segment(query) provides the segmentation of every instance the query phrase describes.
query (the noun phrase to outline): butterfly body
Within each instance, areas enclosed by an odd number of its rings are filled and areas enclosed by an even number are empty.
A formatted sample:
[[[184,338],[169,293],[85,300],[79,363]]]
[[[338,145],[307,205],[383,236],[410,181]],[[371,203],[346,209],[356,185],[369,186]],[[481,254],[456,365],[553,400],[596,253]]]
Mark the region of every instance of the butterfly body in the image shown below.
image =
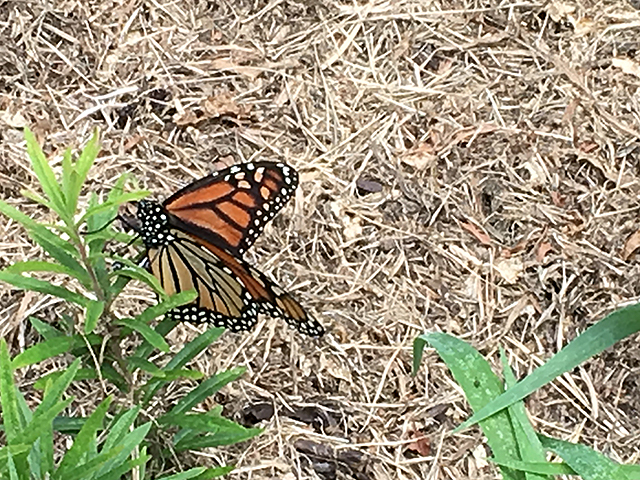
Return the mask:
[[[297,172],[285,164],[268,162],[258,162],[233,166],[198,180],[170,197],[164,202],[138,201],[139,233],[145,245],[151,271],[168,294],[194,289],[199,294],[195,303],[174,309],[169,314],[174,320],[201,323],[207,322],[236,331],[250,330],[255,324],[259,313],[279,316],[306,335],[320,337],[325,330],[316,320],[309,316],[296,300],[264,275],[242,259],[242,254],[252,245],[264,226],[284,205],[295,190],[298,179]]]

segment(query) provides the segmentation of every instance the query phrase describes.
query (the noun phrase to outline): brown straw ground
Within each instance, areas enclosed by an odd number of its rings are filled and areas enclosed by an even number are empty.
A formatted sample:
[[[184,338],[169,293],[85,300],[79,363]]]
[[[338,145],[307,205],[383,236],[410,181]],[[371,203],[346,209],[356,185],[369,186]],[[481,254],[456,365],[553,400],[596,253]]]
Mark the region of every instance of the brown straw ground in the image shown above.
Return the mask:
[[[81,146],[98,126],[104,146],[84,193],[104,193],[124,171],[132,173],[158,200],[220,165],[258,159],[283,160],[298,168],[302,181],[294,199],[246,256],[295,295],[331,332],[314,342],[265,317],[249,334],[224,334],[193,366],[209,374],[233,365],[246,365],[249,371],[204,406],[223,405],[227,416],[246,420],[275,408],[275,415],[259,423],[266,433],[244,444],[176,458],[181,467],[236,463],[231,479],[463,479],[498,478],[485,459],[490,454],[477,427],[453,436],[449,432],[469,414],[469,408],[443,363],[428,350],[417,378],[410,377],[412,339],[424,331],[443,331],[462,337],[496,362],[498,348],[503,346],[516,373],[522,377],[555,353],[561,346],[614,308],[636,302],[640,293],[638,194],[640,190],[640,6],[637,1],[470,1],[434,2],[414,0],[312,2],[283,0],[68,2],[8,1],[0,5],[0,197],[36,219],[48,220],[46,211],[21,195],[21,189],[37,189],[26,155],[21,127],[30,125],[57,166],[66,145]],[[546,434],[585,443],[622,462],[640,460],[640,352],[636,338],[623,342],[537,392],[526,403],[535,427]],[[15,355],[37,339],[26,318],[55,319],[61,302],[53,298],[18,291],[0,285],[0,328]],[[42,255],[18,225],[4,219],[0,223],[0,267]],[[89,414],[109,390],[100,384],[77,384],[73,414]],[[116,308],[124,317],[155,301],[147,287],[132,283]],[[38,402],[29,386],[42,375],[68,364],[62,359],[19,372],[18,379],[30,402]],[[170,407],[184,392],[182,385],[164,392],[150,409]],[[169,338],[174,350],[195,335],[197,328],[185,324]]]

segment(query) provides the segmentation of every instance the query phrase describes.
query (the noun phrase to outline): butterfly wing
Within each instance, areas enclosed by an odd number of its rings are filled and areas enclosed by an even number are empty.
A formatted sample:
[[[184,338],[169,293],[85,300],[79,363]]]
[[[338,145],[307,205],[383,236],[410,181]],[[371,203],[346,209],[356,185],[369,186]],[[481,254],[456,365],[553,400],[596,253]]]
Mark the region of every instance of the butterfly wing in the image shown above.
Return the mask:
[[[173,310],[169,313],[174,320],[201,323],[206,322],[235,331],[249,330],[256,324],[258,312],[281,317],[300,332],[317,338],[325,332],[321,324],[307,314],[297,301],[259,271],[214,245],[208,243],[177,230],[171,230],[172,241],[158,249],[150,249],[149,254],[151,270],[168,294],[193,289],[198,292],[198,299],[194,304],[183,306]]]
[[[163,206],[170,215],[170,222],[174,227],[192,234],[237,256],[242,255],[255,241],[267,222],[272,219],[292,195],[298,185],[298,174],[293,168],[285,164],[264,161],[252,163],[238,164],[203,178],[178,191],[164,202]]]

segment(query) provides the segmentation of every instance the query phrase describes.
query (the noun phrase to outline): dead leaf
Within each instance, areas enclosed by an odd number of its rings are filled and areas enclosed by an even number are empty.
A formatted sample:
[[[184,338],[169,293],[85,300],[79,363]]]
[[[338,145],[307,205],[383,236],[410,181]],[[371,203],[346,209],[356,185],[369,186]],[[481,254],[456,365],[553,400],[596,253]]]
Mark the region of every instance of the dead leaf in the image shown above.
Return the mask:
[[[583,17],[574,23],[574,31],[576,35],[581,36],[589,34],[595,31],[597,26],[596,22],[592,19],[588,17]]]
[[[567,2],[559,1],[551,1],[547,7],[547,13],[555,23],[560,22],[565,20],[576,11],[576,6],[572,5]]]
[[[27,125],[27,121],[21,112],[17,111],[12,113],[8,111],[0,111],[0,120],[8,126],[12,128],[23,128]]]
[[[455,145],[461,142],[467,141],[480,135],[484,134],[493,133],[499,129],[498,125],[491,123],[483,123],[477,126],[467,127],[460,129],[454,134],[452,139],[449,143],[449,147]]]
[[[210,96],[203,101],[202,106],[204,114],[209,118],[213,118],[221,116],[230,115],[238,117],[245,113],[243,108],[237,104],[229,92],[223,92],[219,94]]]
[[[564,207],[566,203],[566,197],[562,195],[558,192],[554,190],[553,189],[550,193],[551,199],[555,206],[560,207]]]
[[[422,141],[421,143],[402,154],[400,158],[402,162],[419,170],[426,168],[429,165],[435,162],[436,156],[434,153],[433,147]]]
[[[204,119],[198,116],[193,110],[189,109],[179,113],[177,113],[173,116],[173,120],[176,125],[181,126],[194,125],[198,123]]]
[[[488,234],[482,229],[476,225],[472,223],[468,222],[461,222],[460,224],[466,231],[472,235],[482,244],[486,246],[492,246],[492,241]]]
[[[621,69],[623,73],[629,74],[640,78],[640,65],[632,59],[626,58],[612,58],[612,66],[616,67]]]
[[[522,261],[519,257],[512,257],[514,258],[502,259],[498,259],[493,266],[495,269],[506,282],[512,284],[516,283],[524,270],[524,265]]]
[[[596,143],[592,141],[586,141],[584,142],[583,142],[578,145],[578,149],[582,152],[587,153],[591,153],[598,149],[599,145]]]
[[[552,250],[552,245],[548,242],[541,242],[539,246],[538,247],[536,254],[536,260],[540,263],[542,262],[546,254]]]
[[[626,261],[630,258],[633,253],[637,250],[640,245],[640,230],[638,230],[628,237],[622,250],[621,255],[622,259]]]
[[[415,431],[410,434],[415,440],[407,445],[407,449],[411,451],[415,452],[424,457],[431,455],[431,444],[429,438],[419,431]]]

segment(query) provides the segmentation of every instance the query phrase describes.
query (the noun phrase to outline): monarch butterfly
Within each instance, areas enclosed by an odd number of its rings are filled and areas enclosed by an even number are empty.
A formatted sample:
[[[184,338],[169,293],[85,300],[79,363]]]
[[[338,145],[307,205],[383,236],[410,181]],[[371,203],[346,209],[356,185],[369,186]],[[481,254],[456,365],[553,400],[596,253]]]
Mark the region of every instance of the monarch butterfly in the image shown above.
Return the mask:
[[[298,183],[298,173],[291,167],[282,163],[262,161],[235,165],[198,180],[175,193],[161,204],[153,201],[138,201],[137,217],[140,224],[138,231],[146,247],[150,270],[168,294],[193,289],[199,293],[195,303],[173,309],[168,314],[173,320],[199,323],[206,322],[235,331],[249,330],[256,324],[258,312],[283,317],[286,322],[302,333],[314,337],[320,337],[324,332],[322,325],[310,316],[292,296],[242,259],[242,255],[254,242],[268,221],[272,219],[292,195]]]

